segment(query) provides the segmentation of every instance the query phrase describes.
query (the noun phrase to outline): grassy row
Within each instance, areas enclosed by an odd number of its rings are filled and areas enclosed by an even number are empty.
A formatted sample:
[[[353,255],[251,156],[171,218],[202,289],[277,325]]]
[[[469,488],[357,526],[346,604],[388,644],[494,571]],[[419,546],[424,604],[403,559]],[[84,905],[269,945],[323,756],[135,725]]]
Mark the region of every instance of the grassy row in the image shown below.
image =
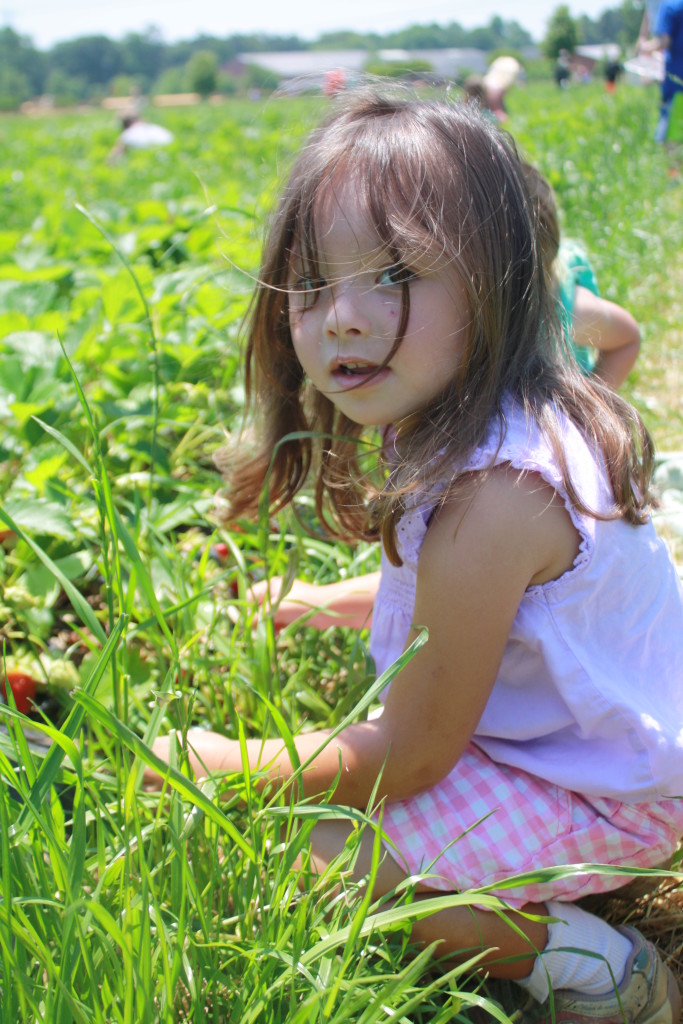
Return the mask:
[[[263,218],[289,154],[321,109],[321,100],[272,101],[265,105],[236,104],[165,114],[177,140],[168,152],[135,154],[113,166],[106,160],[115,132],[105,115],[0,121],[0,529],[12,530],[0,544],[0,640],[6,665],[28,667],[43,684],[30,724],[9,706],[0,710],[0,976],[2,1021],[413,1021],[469,1020],[471,1004],[484,1004],[489,1019],[508,1020],[471,978],[473,964],[435,973],[433,949],[407,956],[414,888],[395,893],[396,904],[372,905],[343,878],[366,818],[356,813],[354,839],[324,878],[313,881],[299,857],[317,817],[345,810],[290,804],[277,791],[257,795],[248,774],[196,787],[186,775],[181,748],[163,799],[140,792],[140,775],[156,731],[199,723],[240,735],[290,735],[312,725],[338,726],[367,701],[369,667],[365,634],[289,627],[278,635],[248,600],[248,582],[267,574],[294,572],[322,582],[375,568],[378,553],[307,536],[288,516],[228,534],[212,513],[217,482],[211,455],[240,420],[239,331],[257,261]],[[679,386],[670,374],[681,347],[678,239],[682,191],[668,185],[666,156],[651,143],[655,95],[625,88],[609,97],[596,87],[563,94],[531,86],[512,96],[510,130],[554,180],[569,232],[587,242],[604,292],[632,309],[644,327],[645,351],[628,389],[663,447],[683,448]],[[467,894],[457,899],[480,903],[491,897]]]

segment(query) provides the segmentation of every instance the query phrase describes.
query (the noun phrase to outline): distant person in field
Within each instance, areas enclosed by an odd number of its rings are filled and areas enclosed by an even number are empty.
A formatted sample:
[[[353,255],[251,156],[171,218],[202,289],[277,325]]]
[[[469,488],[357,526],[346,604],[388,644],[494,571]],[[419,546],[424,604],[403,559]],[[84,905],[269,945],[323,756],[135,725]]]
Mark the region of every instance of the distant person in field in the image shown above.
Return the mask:
[[[348,881],[363,886],[371,875],[374,899],[414,884],[414,901],[475,890],[467,906],[455,904],[410,922],[412,942],[436,945],[437,956],[468,960],[477,953],[488,975],[513,979],[541,1003],[543,1022],[679,1022],[681,1003],[675,979],[656,951],[633,927],[615,928],[576,905],[581,896],[617,889],[634,869],[659,865],[672,857],[683,827],[683,595],[674,565],[649,516],[652,442],[636,410],[565,357],[538,253],[536,216],[514,143],[474,106],[371,93],[347,96],[308,139],[286,183],[267,238],[248,330],[246,382],[257,448],[239,443],[225,456],[231,521],[259,516],[266,493],[270,512],[287,507],[306,486],[330,535],[382,544],[381,572],[320,587],[299,580],[282,596],[282,579],[263,583],[255,592],[281,625],[311,611],[313,626],[372,624],[370,646],[378,675],[411,652],[382,694],[382,710],[331,735],[330,729],[296,733],[288,750],[281,738],[236,740],[217,732],[190,730],[185,755],[194,774],[242,773],[247,758],[254,787],[294,786],[295,765],[303,799],[367,809],[383,832],[338,817],[319,819],[301,856],[308,872],[322,873],[356,840]],[[171,733],[153,745],[162,760],[185,738]],[[501,900],[498,913],[482,906],[481,888]],[[624,867],[623,876],[589,870],[595,862]],[[148,770],[147,784],[161,787],[162,778]]]
[[[347,74],[345,70],[340,68],[330,70],[325,73],[322,87],[323,95],[329,97],[333,97],[342,92],[347,88]]]
[[[484,116],[496,120],[495,116],[489,105],[489,100],[485,82],[483,76],[476,74],[471,74],[465,80],[463,84],[463,90],[466,101],[477,104]]]
[[[566,339],[582,371],[594,374],[615,389],[622,384],[633,367],[639,354],[641,340],[638,325],[632,315],[620,306],[601,297],[595,275],[584,249],[576,241],[561,238],[557,205],[552,187],[536,167],[525,164],[526,178],[538,222],[540,248],[550,290]]]
[[[606,92],[615,92],[617,81],[622,74],[624,69],[622,64],[617,59],[611,59],[606,62],[604,72]]]
[[[507,121],[508,115],[505,103],[505,99],[510,89],[519,81],[522,70],[520,63],[513,56],[502,56],[495,59],[489,67],[484,77],[484,84],[487,96],[487,105],[499,121]]]
[[[120,158],[128,149],[146,149],[169,145],[174,139],[173,134],[163,126],[143,120],[136,112],[123,116],[121,123],[122,129],[118,139],[110,154],[109,159],[112,162]]]
[[[560,88],[564,89],[568,88],[571,78],[571,72],[569,60],[569,53],[566,49],[560,50],[555,64],[554,73],[554,78],[556,83]]]
[[[651,28],[654,38],[647,40],[640,39],[638,47],[640,53],[646,54],[663,51],[665,55],[665,72],[661,87],[661,98],[660,113],[655,135],[656,141],[664,143],[670,139],[672,112],[675,100],[679,112],[678,116],[683,118],[683,103],[675,98],[683,91],[683,0],[663,0],[659,7],[655,24]]]

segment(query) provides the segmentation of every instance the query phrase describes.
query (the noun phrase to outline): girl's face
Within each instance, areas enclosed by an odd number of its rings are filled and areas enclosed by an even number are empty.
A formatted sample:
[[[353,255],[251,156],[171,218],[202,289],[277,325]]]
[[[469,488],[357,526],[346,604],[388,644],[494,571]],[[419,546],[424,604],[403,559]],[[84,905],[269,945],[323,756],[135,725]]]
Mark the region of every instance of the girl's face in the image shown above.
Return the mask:
[[[295,352],[307,377],[318,391],[327,396],[350,420],[362,425],[386,426],[431,404],[456,373],[471,319],[464,291],[453,268],[424,259],[413,266],[399,265],[383,245],[351,185],[324,199],[315,223],[321,262],[311,270],[296,251],[292,260],[289,285],[289,324]],[[403,282],[407,281],[410,289],[410,313],[404,336],[388,365],[373,375],[395,344],[401,317]]]

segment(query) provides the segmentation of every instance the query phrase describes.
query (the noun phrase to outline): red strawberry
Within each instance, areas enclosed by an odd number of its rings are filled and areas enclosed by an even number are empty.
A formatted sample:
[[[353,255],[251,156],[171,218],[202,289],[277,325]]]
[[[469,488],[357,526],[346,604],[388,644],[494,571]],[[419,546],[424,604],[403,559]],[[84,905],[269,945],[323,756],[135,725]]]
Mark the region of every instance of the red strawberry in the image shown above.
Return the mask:
[[[20,670],[9,670],[1,676],[0,685],[0,691],[3,697],[7,700],[6,682],[8,682],[13,695],[17,710],[22,714],[26,714],[31,710],[36,688],[36,681],[31,675]]]

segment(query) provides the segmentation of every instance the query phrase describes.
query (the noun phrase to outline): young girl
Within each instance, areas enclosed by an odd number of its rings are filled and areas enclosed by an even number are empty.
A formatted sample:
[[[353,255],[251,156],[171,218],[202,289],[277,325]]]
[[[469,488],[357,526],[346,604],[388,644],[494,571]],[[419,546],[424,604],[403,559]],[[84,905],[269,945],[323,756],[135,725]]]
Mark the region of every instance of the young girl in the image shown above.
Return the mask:
[[[594,272],[582,247],[571,239],[561,239],[558,212],[554,193],[550,184],[532,164],[525,164],[526,181],[537,218],[540,247],[549,289],[555,300],[555,306],[567,340],[581,369],[587,373],[592,372],[616,389],[622,384],[635,364],[640,348],[640,334],[637,322],[627,310],[600,296]]]
[[[678,1022],[681,1008],[676,983],[652,946],[633,929],[615,929],[574,905],[581,896],[624,885],[628,877],[582,872],[497,890],[496,885],[517,872],[569,864],[660,865],[672,857],[683,823],[683,610],[676,572],[647,515],[652,446],[638,415],[609,389],[580,375],[555,333],[524,173],[510,140],[470,106],[363,95],[350,99],[312,134],[289,178],[272,225],[251,316],[247,358],[247,387],[262,427],[262,448],[229,467],[233,517],[254,515],[267,477],[271,509],[284,508],[312,476],[320,518],[335,536],[382,540],[382,574],[321,589],[299,584],[280,608],[285,620],[311,606],[324,606],[315,619],[361,625],[374,601],[371,646],[378,673],[385,671],[426,626],[429,640],[392,680],[379,716],[350,725],[315,755],[302,780],[307,798],[321,797],[336,783],[334,801],[366,809],[378,783],[388,844],[377,874],[375,896],[389,892],[407,877],[427,870],[416,898],[487,885],[512,908],[515,928],[488,910],[454,906],[415,923],[412,937],[455,957],[483,949],[490,974],[519,980],[542,1003],[555,992],[546,1020]],[[213,732],[190,731],[189,754],[195,773],[242,771],[240,743]],[[253,738],[246,746],[251,765],[279,783],[293,773],[281,741]],[[323,820],[312,834],[311,864],[321,872],[343,848],[350,829],[344,820]],[[327,732],[297,735],[297,754],[303,762],[321,748]],[[355,868],[359,880],[370,870],[373,836],[366,832]],[[366,458],[376,427],[381,431],[374,478]],[[167,759],[171,740],[166,736],[154,748]]]

